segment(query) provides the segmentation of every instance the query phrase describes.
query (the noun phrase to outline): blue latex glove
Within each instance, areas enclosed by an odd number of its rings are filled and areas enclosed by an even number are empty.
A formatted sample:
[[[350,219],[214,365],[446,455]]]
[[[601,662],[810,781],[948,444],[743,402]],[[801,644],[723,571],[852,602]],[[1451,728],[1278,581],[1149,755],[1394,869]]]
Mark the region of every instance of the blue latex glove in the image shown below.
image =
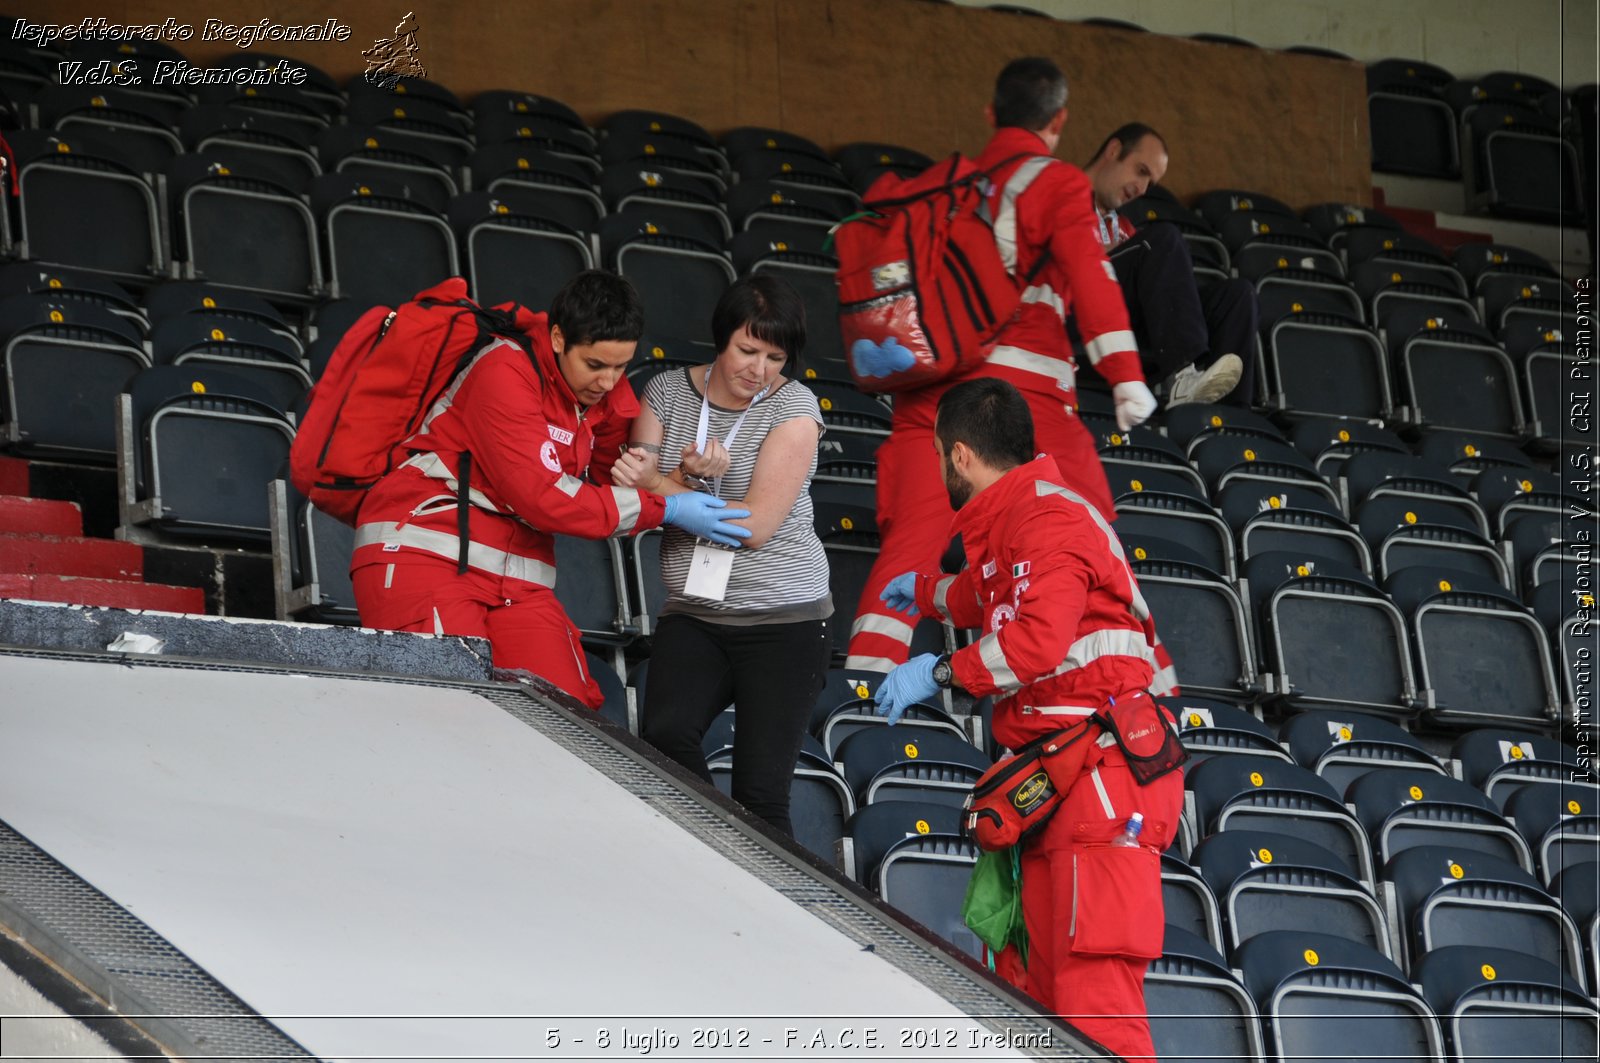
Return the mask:
[[[931,676],[939,655],[926,653],[909,660],[888,673],[875,695],[877,715],[885,716],[890,725],[897,723],[911,705],[932,699],[940,689]]]
[[[911,367],[916,361],[914,354],[891,335],[881,346],[865,338],[857,339],[851,348],[850,355],[854,369],[858,375],[874,379],[887,377]]]
[[[892,609],[906,614],[912,617],[920,616],[920,610],[915,603],[916,572],[906,572],[896,577],[888,583],[880,595],[880,599]]]
[[[750,529],[727,522],[750,517],[750,511],[743,509],[727,509],[725,501],[705,493],[689,492],[666,496],[664,523],[672,525],[698,537],[729,547],[737,547],[752,534]]]

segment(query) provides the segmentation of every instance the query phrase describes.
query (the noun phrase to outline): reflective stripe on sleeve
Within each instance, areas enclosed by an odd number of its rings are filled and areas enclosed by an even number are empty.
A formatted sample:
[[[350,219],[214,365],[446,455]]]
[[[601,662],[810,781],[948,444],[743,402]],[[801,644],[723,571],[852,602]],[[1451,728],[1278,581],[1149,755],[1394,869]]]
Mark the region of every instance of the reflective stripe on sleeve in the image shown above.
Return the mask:
[[[852,626],[851,633],[852,638],[863,633],[869,633],[888,637],[909,646],[913,635],[913,625],[887,615],[876,613],[866,613],[857,618]]]
[[[637,524],[642,512],[642,503],[637,489],[612,486],[611,491],[619,512],[618,522],[613,535],[621,535],[631,533]]]
[[[1085,343],[1085,350],[1092,364],[1096,364],[1104,357],[1123,352],[1137,351],[1137,342],[1132,331],[1120,330],[1102,334]]]
[[[400,467],[410,466],[420,471],[425,477],[443,482],[453,497],[459,490],[459,483],[454,474],[437,454],[432,452],[423,452],[414,455],[402,463]],[[475,487],[469,487],[468,497],[471,504],[493,512],[503,512]]]
[[[1022,162],[1010,176],[1002,189],[993,227],[995,238],[1004,265],[1008,272],[1015,272],[1017,265],[1017,232],[1016,201],[1046,167],[1056,160],[1048,156],[1034,156]]]
[[[932,596],[935,607],[944,618],[949,619],[951,615],[948,603],[948,593],[956,578],[952,576],[948,576],[936,581]]]
[[[1009,665],[998,637],[999,632],[995,632],[984,636],[978,644],[980,659],[988,672],[993,685],[1002,692],[1008,694],[1020,689],[1023,684]]]

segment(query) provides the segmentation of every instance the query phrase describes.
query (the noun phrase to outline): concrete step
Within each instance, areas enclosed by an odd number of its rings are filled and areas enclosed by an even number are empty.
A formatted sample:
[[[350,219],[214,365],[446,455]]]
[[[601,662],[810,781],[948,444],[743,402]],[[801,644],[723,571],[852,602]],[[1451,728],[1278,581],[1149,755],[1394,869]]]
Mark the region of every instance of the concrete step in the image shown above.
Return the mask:
[[[28,462],[15,458],[0,456],[0,494],[23,496],[30,495]]]
[[[15,599],[75,605],[185,613],[203,613],[205,607],[204,592],[198,588],[151,584],[130,580],[86,578],[70,576],[0,573],[0,599]]]
[[[141,580],[143,573],[143,549],[136,544],[104,539],[12,533],[0,533],[0,573],[69,576],[96,579]]]
[[[81,510],[76,503],[0,494],[0,533],[31,533],[55,536],[81,537],[83,533]]]

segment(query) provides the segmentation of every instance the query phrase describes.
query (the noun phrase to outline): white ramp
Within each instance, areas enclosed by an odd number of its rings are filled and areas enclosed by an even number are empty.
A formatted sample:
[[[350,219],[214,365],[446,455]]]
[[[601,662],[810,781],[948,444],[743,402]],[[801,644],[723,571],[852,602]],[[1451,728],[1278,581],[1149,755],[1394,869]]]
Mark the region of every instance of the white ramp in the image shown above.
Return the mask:
[[[664,813],[496,702],[483,690],[337,678],[0,656],[0,820],[128,911],[312,1054],[325,1059],[540,1058],[644,1053],[694,1058],[821,1055],[920,1058],[951,1046],[962,1056],[1012,1055],[1035,1046],[1044,1023],[984,1024],[735,863]],[[532,711],[560,715],[516,694]]]

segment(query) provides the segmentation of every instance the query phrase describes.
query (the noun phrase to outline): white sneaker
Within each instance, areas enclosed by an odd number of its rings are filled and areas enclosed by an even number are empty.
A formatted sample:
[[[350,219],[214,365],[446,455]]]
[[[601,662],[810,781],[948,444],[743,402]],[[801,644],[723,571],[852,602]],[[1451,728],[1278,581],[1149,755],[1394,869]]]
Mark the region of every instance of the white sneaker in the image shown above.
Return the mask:
[[[1192,365],[1186,366],[1172,377],[1167,402],[1168,407],[1192,403],[1214,403],[1219,401],[1235,388],[1241,378],[1243,366],[1239,356],[1230,353],[1221,355],[1213,364],[1203,371],[1199,371]]]

